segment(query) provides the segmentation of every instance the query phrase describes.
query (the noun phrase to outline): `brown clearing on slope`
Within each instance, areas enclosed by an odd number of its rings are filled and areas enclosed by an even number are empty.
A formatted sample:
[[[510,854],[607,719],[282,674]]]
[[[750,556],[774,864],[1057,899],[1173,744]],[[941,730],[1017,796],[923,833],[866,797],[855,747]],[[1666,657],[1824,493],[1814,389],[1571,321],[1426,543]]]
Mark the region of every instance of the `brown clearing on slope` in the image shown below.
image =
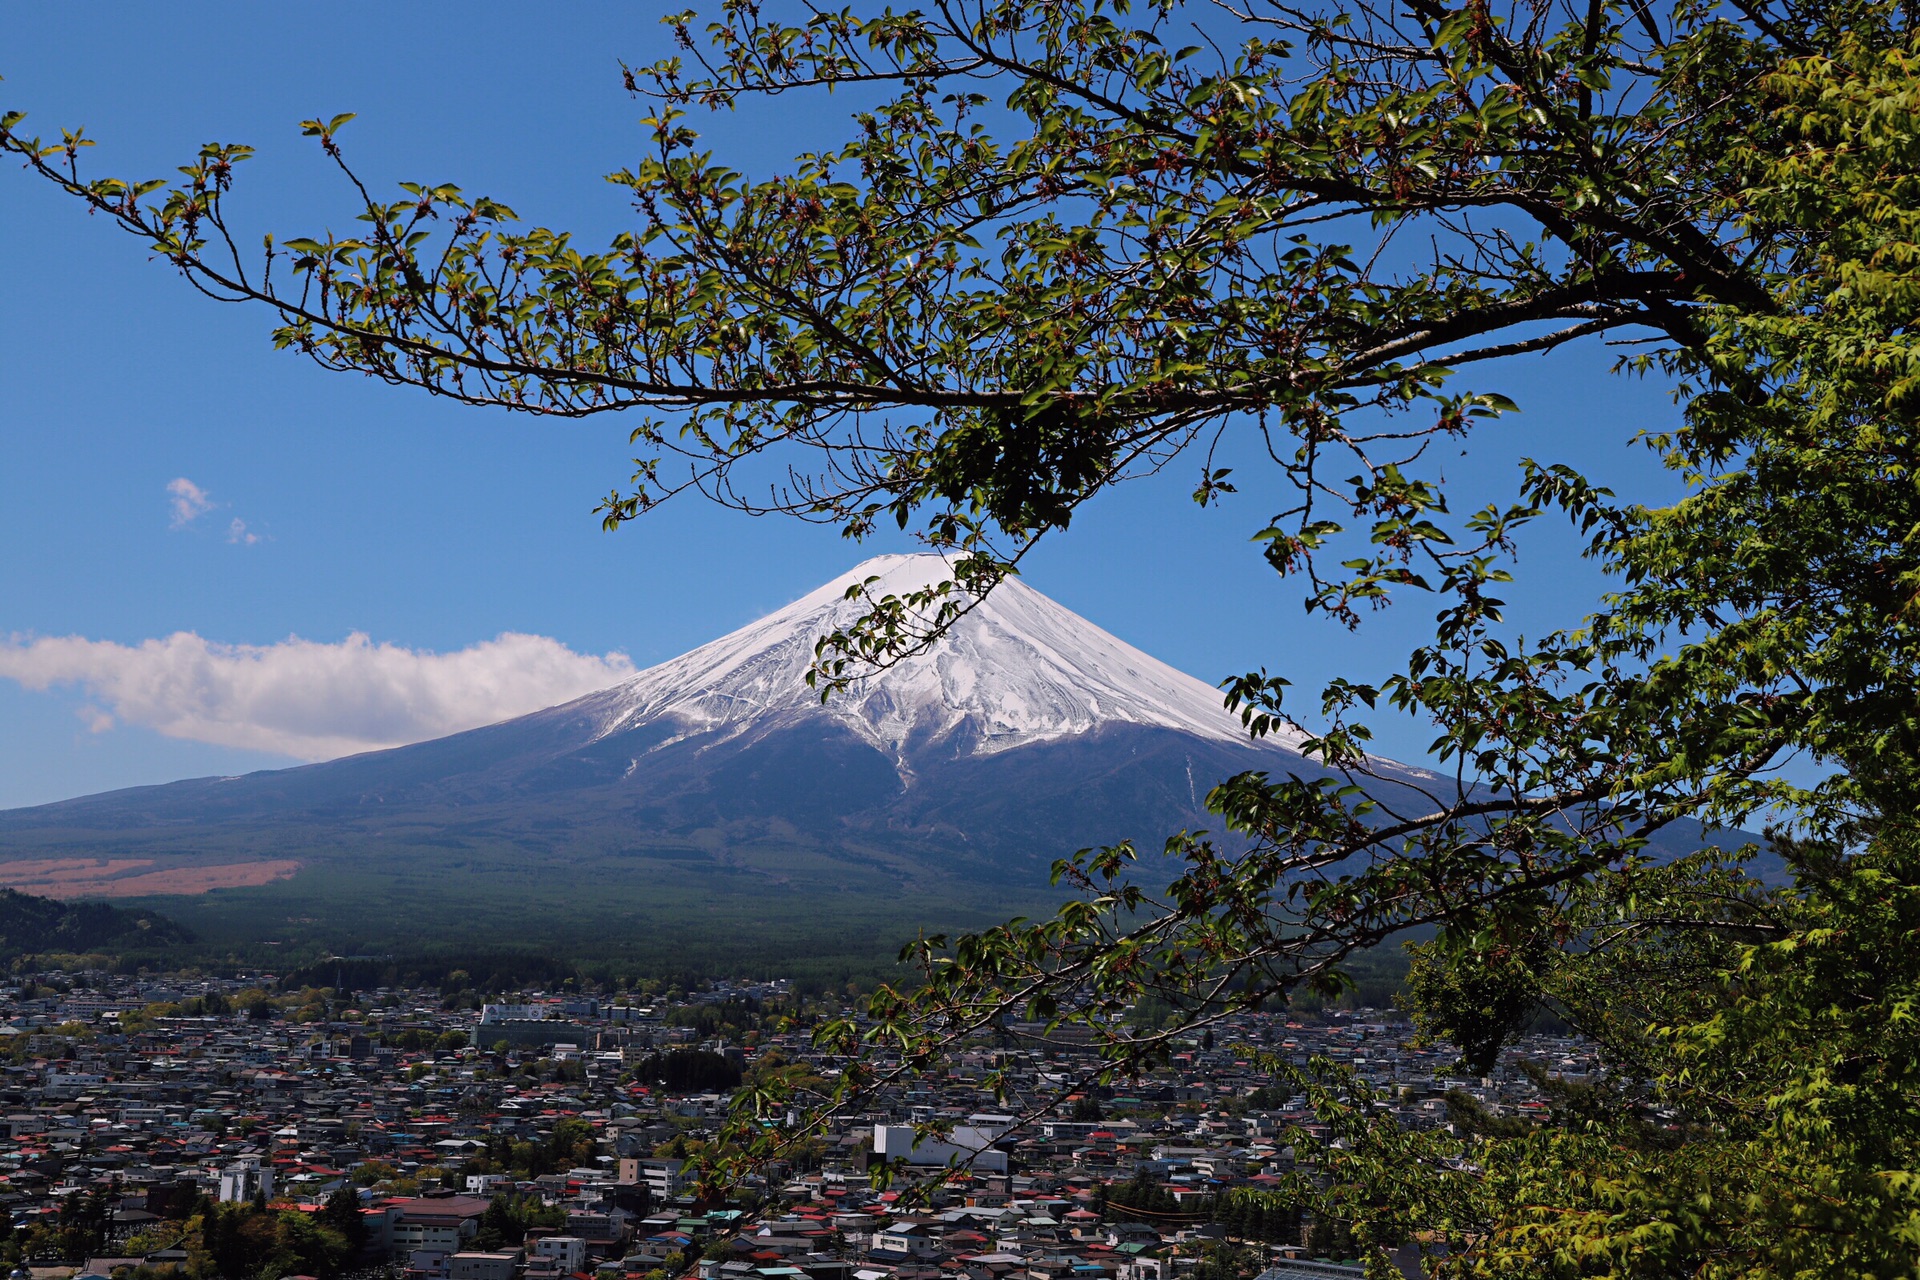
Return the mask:
[[[151,895],[195,895],[218,889],[256,886],[292,876],[302,865],[294,860],[268,860],[214,865],[174,867],[142,872],[137,869],[154,865],[152,859],[103,859],[69,858],[28,860],[0,863],[0,887],[58,898],[99,897],[127,897]]]

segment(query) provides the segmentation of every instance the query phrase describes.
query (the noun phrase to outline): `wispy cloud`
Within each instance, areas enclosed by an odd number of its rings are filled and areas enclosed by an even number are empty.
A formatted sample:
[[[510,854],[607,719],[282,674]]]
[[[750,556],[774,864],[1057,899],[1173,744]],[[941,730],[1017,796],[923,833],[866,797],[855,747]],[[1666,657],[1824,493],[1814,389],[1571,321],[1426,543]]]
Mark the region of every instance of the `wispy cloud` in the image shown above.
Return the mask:
[[[183,632],[133,645],[71,637],[16,638],[0,643],[0,674],[36,691],[67,684],[84,688],[97,704],[83,713],[96,733],[120,722],[152,728],[167,736],[318,760],[432,738],[531,712],[608,686],[635,672],[626,654],[579,654],[552,638],[511,632],[445,655],[374,642],[359,632],[336,644],[293,638],[270,646],[223,645]]]
[[[184,529],[200,516],[211,510],[214,504],[206,491],[186,477],[177,477],[166,485],[171,513],[170,528],[177,530]]]
[[[186,477],[177,477],[167,484],[166,491],[169,496],[170,529],[178,531],[192,527],[199,518],[215,508],[231,505],[223,502],[216,502],[208,491]],[[232,545],[253,546],[269,540],[268,536],[252,530],[247,521],[234,515],[227,526],[225,541]]]

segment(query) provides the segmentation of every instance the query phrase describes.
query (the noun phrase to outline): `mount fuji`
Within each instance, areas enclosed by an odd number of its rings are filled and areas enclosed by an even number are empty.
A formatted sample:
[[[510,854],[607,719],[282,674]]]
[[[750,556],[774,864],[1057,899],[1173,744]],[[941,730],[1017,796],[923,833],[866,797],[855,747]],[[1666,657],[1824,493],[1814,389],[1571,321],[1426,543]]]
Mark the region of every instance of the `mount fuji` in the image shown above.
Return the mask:
[[[124,790],[0,814],[0,883],[21,883],[22,867],[90,892],[142,897],[187,885],[210,892],[150,899],[205,936],[245,944],[391,951],[399,940],[451,940],[676,954],[773,955],[798,947],[852,952],[891,943],[918,925],[966,925],[1043,905],[1050,863],[1080,847],[1133,837],[1147,850],[1175,830],[1212,826],[1203,804],[1210,785],[1244,769],[1320,774],[1288,737],[1252,741],[1215,688],[1149,656],[1010,578],[928,650],[822,701],[803,681],[818,639],[869,607],[847,590],[865,583],[867,598],[901,595],[952,576],[936,555],[874,558],[764,619],[589,696],[516,719],[427,742],[298,768]],[[1438,781],[1421,769],[1381,763],[1411,784]]]
[[[1249,738],[1215,689],[1126,644],[1013,578],[955,623],[938,646],[823,702],[804,681],[819,636],[851,622],[875,601],[935,586],[953,577],[944,560],[934,555],[892,555],[872,559],[756,623],[560,709],[598,718],[606,738],[670,720],[688,737],[717,733],[717,741],[824,718],[893,760],[906,780],[912,773],[911,759],[931,751],[984,757],[1040,742],[1055,742],[1118,724],[1165,729],[1206,741],[1242,745]]]

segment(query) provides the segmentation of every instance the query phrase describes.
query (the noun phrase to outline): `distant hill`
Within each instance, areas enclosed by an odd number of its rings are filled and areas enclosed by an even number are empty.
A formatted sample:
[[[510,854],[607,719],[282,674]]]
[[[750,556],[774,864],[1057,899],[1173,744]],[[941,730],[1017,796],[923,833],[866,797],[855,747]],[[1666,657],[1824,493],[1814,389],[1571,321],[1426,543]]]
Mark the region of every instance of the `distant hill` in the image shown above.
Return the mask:
[[[871,561],[758,622],[578,701],[446,738],[295,769],[138,788],[0,814],[0,884],[15,870],[94,885],[89,894],[162,905],[217,947],[267,947],[295,962],[326,954],[389,953],[433,943],[688,963],[718,971],[795,971],[797,961],[870,963],[921,928],[946,932],[1049,909],[1049,865],[1081,848],[1131,838],[1146,852],[1180,829],[1218,828],[1203,804],[1212,784],[1244,770],[1323,776],[1288,737],[1251,742],[1217,689],[1130,646],[1015,579],[1005,583],[931,650],[823,703],[803,680],[817,640],[864,606],[845,599],[848,586],[878,576],[874,594],[903,594],[947,575],[937,556],[890,556]],[[1376,761],[1409,806],[1425,808],[1452,783],[1421,768]]]
[[[194,941],[192,933],[178,924],[151,911],[119,908],[96,902],[68,903],[9,890],[0,890],[0,959],[8,960],[24,954],[149,952]]]

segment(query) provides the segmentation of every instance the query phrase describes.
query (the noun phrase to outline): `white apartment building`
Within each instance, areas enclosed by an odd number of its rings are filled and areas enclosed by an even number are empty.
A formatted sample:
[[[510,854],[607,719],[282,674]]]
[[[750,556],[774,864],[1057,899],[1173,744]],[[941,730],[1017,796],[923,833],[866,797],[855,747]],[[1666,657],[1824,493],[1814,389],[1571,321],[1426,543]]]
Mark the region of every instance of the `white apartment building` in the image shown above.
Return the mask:
[[[275,1172],[270,1166],[264,1166],[257,1157],[248,1157],[221,1171],[219,1177],[218,1200],[227,1203],[249,1202],[256,1197],[269,1198],[273,1195]]]
[[[534,1257],[552,1259],[564,1275],[585,1269],[588,1253],[586,1240],[580,1237],[568,1236],[553,1236],[539,1239],[534,1244]]]

